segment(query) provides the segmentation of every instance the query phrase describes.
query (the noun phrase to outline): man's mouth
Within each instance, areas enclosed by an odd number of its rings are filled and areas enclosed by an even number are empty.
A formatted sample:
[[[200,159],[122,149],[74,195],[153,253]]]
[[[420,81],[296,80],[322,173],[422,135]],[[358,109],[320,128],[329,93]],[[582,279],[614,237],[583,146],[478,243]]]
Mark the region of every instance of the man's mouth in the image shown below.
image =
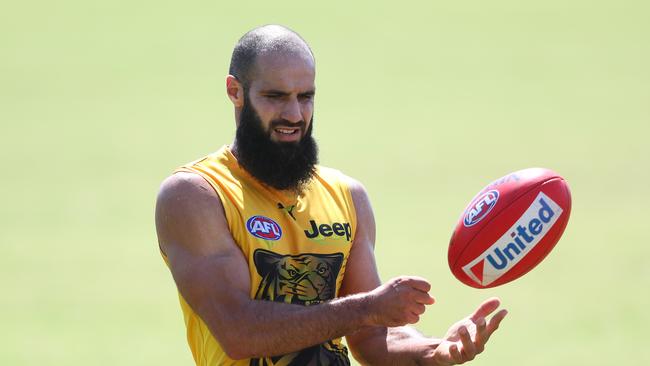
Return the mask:
[[[299,128],[289,128],[277,127],[279,128],[275,128],[274,131],[280,134],[287,135],[292,135],[299,132]]]

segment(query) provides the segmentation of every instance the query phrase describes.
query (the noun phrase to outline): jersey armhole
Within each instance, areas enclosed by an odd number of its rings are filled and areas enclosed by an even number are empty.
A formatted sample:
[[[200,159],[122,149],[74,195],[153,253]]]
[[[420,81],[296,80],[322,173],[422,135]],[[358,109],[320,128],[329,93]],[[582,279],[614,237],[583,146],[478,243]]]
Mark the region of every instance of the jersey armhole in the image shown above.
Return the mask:
[[[192,173],[199,175],[203,179],[210,185],[218,196],[221,202],[228,225],[232,222],[233,216],[232,209],[220,187],[214,182],[212,177],[207,174],[199,169],[189,166],[184,166],[174,170],[173,174],[181,172]]]
[[[339,181],[341,185],[344,198],[347,203],[347,207],[351,217],[354,221],[353,222],[353,226],[354,230],[352,236],[352,240],[351,242],[353,246],[356,238],[356,234],[358,222],[357,213],[349,182],[349,178],[339,171],[340,176]]]

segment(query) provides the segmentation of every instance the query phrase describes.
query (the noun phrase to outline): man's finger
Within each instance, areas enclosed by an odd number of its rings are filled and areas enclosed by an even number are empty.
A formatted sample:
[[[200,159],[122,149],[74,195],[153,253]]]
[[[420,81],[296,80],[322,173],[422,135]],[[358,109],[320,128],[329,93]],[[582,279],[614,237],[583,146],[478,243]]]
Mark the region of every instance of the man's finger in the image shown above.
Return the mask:
[[[424,292],[428,292],[431,290],[431,286],[429,282],[425,279],[421,277],[413,276],[402,276],[399,281],[401,284],[409,286],[413,288]]]
[[[489,337],[486,330],[487,326],[485,318],[480,318],[475,321],[476,327],[476,334],[475,338],[476,352],[477,354],[483,352],[484,346],[487,341]]]
[[[413,299],[417,302],[421,304],[428,305],[434,304],[435,300],[434,298],[430,296],[427,292],[425,292],[418,290],[414,290]]]
[[[489,321],[487,325],[486,331],[487,335],[488,338],[499,326],[501,322],[505,317],[508,313],[506,309],[502,309],[493,316]]]
[[[462,354],[466,357],[463,358],[464,361],[473,360],[476,354],[476,348],[466,327],[461,327],[459,330],[460,338],[463,348]]]
[[[456,364],[459,364],[463,362],[461,353],[456,345],[457,344],[452,344],[449,348],[449,352],[452,358]]]
[[[426,310],[425,305],[418,303],[419,304],[414,304],[412,308],[412,312],[416,315],[420,315],[424,313]]]
[[[470,317],[472,321],[476,322],[477,319],[481,318],[486,318],[490,314],[496,310],[500,305],[500,300],[497,298],[490,298],[482,303]]]

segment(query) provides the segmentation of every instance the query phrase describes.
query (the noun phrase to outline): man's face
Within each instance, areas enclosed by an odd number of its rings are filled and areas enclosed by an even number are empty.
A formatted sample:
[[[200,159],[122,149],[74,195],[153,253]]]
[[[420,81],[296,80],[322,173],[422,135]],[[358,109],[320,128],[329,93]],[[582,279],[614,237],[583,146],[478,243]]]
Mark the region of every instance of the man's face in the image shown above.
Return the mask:
[[[265,74],[261,74],[259,68],[248,89],[244,90],[244,104],[240,111],[236,137],[236,153],[239,163],[252,175],[260,181],[276,189],[298,191],[312,178],[318,158],[318,150],[317,145],[311,134],[313,126],[313,64],[310,73],[305,70],[294,72],[289,65],[283,63],[277,67],[264,69]],[[301,70],[302,65],[298,62],[297,69]]]
[[[261,54],[257,60],[247,92],[249,102],[258,115],[264,129],[272,141],[279,143],[296,143],[304,137],[313,115],[315,87],[315,71],[313,59],[307,54],[272,54]]]

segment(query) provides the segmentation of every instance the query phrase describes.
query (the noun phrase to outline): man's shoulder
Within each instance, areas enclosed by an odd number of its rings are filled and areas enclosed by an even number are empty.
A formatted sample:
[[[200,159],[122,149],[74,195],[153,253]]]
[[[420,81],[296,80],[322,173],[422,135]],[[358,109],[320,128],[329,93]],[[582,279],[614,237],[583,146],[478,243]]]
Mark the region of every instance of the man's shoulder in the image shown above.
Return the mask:
[[[328,181],[338,181],[348,189],[353,197],[358,196],[367,196],[366,189],[362,183],[358,180],[348,175],[337,169],[318,165],[318,174],[324,179]]]
[[[246,174],[238,163],[228,145],[224,145],[216,151],[178,167],[174,170],[174,174],[185,173],[190,173],[203,179],[211,186],[215,189],[218,189],[218,182],[239,182]]]
[[[178,171],[165,178],[161,184],[158,195],[158,201],[166,201],[173,202],[179,200],[185,200],[202,199],[208,196],[214,196],[214,191],[206,180],[197,173],[182,171]]]

